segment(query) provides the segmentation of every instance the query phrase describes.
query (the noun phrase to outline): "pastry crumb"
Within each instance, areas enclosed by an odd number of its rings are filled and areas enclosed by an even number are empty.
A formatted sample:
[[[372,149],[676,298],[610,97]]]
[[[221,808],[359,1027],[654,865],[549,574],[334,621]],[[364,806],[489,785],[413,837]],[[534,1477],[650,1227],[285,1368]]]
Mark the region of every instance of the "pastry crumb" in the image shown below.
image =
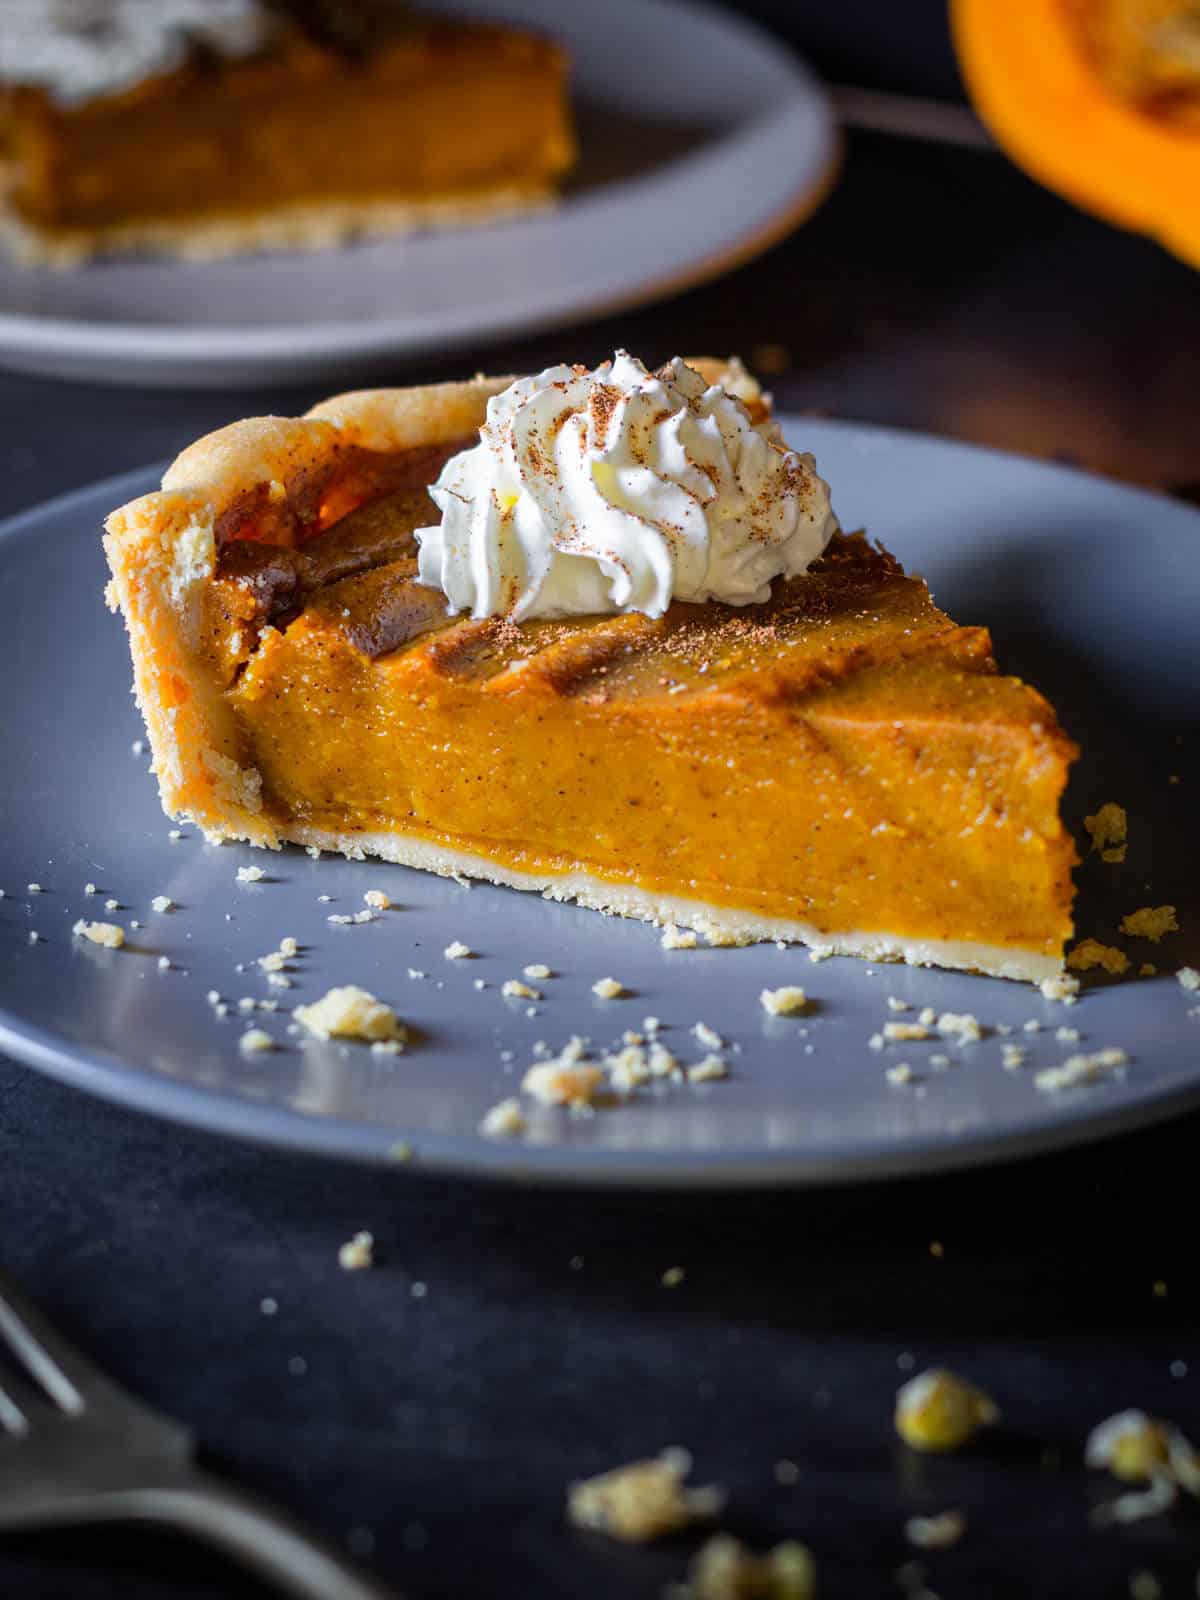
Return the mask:
[[[938,1017],[936,1024],[937,1032],[942,1036],[955,1038],[962,1044],[978,1042],[983,1038],[984,1030],[974,1015],[969,1013],[961,1014],[946,1011]]]
[[[1161,1514],[1174,1506],[1180,1487],[1194,1496],[1200,1496],[1200,1454],[1175,1425],[1153,1418],[1134,1408],[1109,1416],[1092,1430],[1085,1449],[1085,1465],[1106,1470],[1124,1482],[1146,1487],[1122,1494],[1093,1510],[1092,1520],[1099,1525],[1127,1524]]]
[[[1170,1428],[1140,1410],[1131,1408],[1109,1417],[1092,1429],[1085,1447],[1085,1464],[1090,1467],[1104,1469],[1125,1482],[1146,1482],[1168,1467],[1170,1452]]]
[[[74,925],[72,931],[74,935],[84,938],[95,944],[108,948],[119,949],[125,944],[125,932],[121,926],[112,923],[80,919]]]
[[[762,989],[759,1002],[765,1011],[774,1016],[790,1016],[806,1010],[808,998],[804,988],[793,985],[787,985],[774,989]]]
[[[27,892],[30,894],[40,894],[44,892],[43,886],[38,882],[30,882],[27,886]]]
[[[1074,1003],[1080,990],[1080,981],[1066,973],[1061,973],[1040,981],[1038,986],[1043,998],[1052,1001],[1057,1001],[1069,1004]]]
[[[1055,1033],[1055,1038],[1060,1042],[1078,1042],[1080,1038],[1080,1034],[1078,1029],[1067,1026],[1060,1026]]]
[[[725,1062],[719,1055],[710,1054],[687,1068],[686,1073],[689,1083],[700,1083],[725,1079],[728,1075],[728,1068]]]
[[[383,1039],[371,1041],[369,1049],[372,1055],[379,1056],[394,1056],[404,1053],[405,1044],[400,1039]]]
[[[389,895],[384,890],[372,889],[365,892],[363,898],[366,905],[372,909],[381,911],[390,909],[392,905]]]
[[[966,1530],[967,1522],[964,1514],[956,1509],[928,1516],[914,1516],[905,1523],[905,1536],[909,1543],[918,1548],[927,1549],[941,1549],[950,1547],[959,1542]]]
[[[338,1264],[344,1271],[359,1271],[371,1268],[374,1263],[373,1253],[374,1245],[373,1235],[367,1231],[359,1231],[338,1248]]]
[[[523,976],[528,979],[535,980],[549,980],[553,975],[551,968],[543,963],[537,962],[526,965],[523,969]]]
[[[1200,991],[1200,970],[1186,966],[1177,971],[1176,978],[1181,987],[1186,991],[1193,992]]]
[[[262,867],[255,865],[239,867],[236,872],[236,881],[242,883],[257,882],[263,880],[267,875]]]
[[[508,979],[501,985],[501,992],[504,997],[508,998],[530,1000],[538,1000],[542,998],[540,991],[534,989],[522,981],[515,979]]]
[[[92,882],[89,882],[84,885],[84,889],[83,891],[86,896],[94,896],[98,892],[96,884]]]
[[[522,1090],[544,1105],[592,1106],[604,1083],[604,1070],[599,1066],[576,1058],[567,1060],[565,1051],[558,1058],[536,1064],[528,1069],[522,1081]]]
[[[660,943],[663,949],[670,950],[693,949],[699,944],[696,933],[691,930],[682,930],[676,925],[672,923],[667,925],[663,930]]]
[[[105,902],[105,909],[110,912],[113,912],[121,909],[119,901],[114,898],[108,898]]]
[[[904,999],[891,995],[887,996],[887,1004],[890,1010],[894,1012],[903,1012],[911,1009],[910,1003]]]
[[[1092,938],[1084,940],[1070,951],[1066,959],[1068,966],[1075,970],[1086,971],[1098,967],[1112,975],[1120,975],[1126,972],[1130,966],[1129,958],[1117,947],[1105,945]]]
[[[474,954],[469,946],[460,940],[453,940],[443,951],[444,958],[448,960],[457,960],[469,958]]]
[[[1093,852],[1099,853],[1105,861],[1123,861],[1127,839],[1127,814],[1124,808],[1113,802],[1102,804],[1095,814],[1084,817],[1084,827],[1090,836]]]
[[[1142,907],[1124,917],[1120,925],[1120,931],[1130,936],[1147,939],[1152,942],[1159,942],[1166,934],[1180,931],[1174,905],[1162,905],[1155,907]]]
[[[644,1543],[683,1530],[696,1521],[715,1517],[724,1506],[725,1493],[717,1487],[689,1488],[684,1484],[693,1464],[689,1451],[673,1447],[655,1458],[636,1461],[569,1486],[566,1515],[574,1526],[600,1532],[623,1542]]]
[[[527,1124],[519,1102],[516,1098],[508,1098],[491,1107],[479,1123],[479,1132],[485,1137],[496,1139],[521,1137],[526,1131]]]
[[[160,895],[153,898],[151,902],[151,906],[154,911],[158,913],[165,913],[174,909],[175,903],[171,898],[165,895]]]
[[[332,987],[320,1000],[310,1005],[295,1007],[295,1019],[314,1036],[321,1039],[336,1037],[368,1042],[389,1039],[404,1042],[406,1031],[393,1009],[366,990],[356,985]]]
[[[1129,1057],[1123,1049],[1110,1047],[1090,1053],[1073,1055],[1057,1067],[1045,1069],[1035,1074],[1034,1083],[1042,1092],[1056,1092],[1074,1087],[1092,1084],[1110,1076],[1118,1069],[1128,1063]]]
[[[721,1036],[712,1028],[702,1021],[697,1021],[692,1027],[691,1032],[698,1042],[706,1049],[713,1052],[717,1052],[724,1048],[724,1042]],[[649,1020],[647,1018],[647,1031],[655,1031],[648,1028]]]
[[[915,1075],[910,1064],[901,1062],[887,1069],[885,1075],[888,1081],[894,1085],[899,1086],[909,1085],[915,1081]]]
[[[258,1028],[250,1028],[239,1037],[239,1049],[245,1053],[255,1053],[269,1051],[274,1048],[274,1042],[272,1038],[265,1030]]]
[[[1027,1057],[1027,1051],[1024,1047],[1014,1044],[1006,1044],[1002,1050],[1002,1066],[1008,1070],[1017,1070],[1022,1066]]]
[[[718,1533],[706,1541],[692,1560],[686,1584],[670,1592],[680,1600],[814,1600],[817,1592],[815,1564],[808,1548],[797,1541],[783,1541],[761,1556],[753,1554],[731,1535]]]
[[[598,980],[591,985],[592,992],[601,999],[610,1000],[623,996],[626,992],[624,985],[613,977],[609,976]]]
[[[883,1039],[888,1042],[911,1041],[921,1041],[929,1038],[929,1030],[925,1025],[919,1022],[912,1023],[906,1022],[890,1022],[885,1024],[882,1030]]]
[[[944,1452],[956,1450],[966,1444],[981,1427],[993,1424],[999,1419],[999,1411],[993,1400],[984,1392],[946,1369],[931,1369],[909,1380],[897,1393],[894,1422],[897,1433],[911,1448],[925,1452]]]

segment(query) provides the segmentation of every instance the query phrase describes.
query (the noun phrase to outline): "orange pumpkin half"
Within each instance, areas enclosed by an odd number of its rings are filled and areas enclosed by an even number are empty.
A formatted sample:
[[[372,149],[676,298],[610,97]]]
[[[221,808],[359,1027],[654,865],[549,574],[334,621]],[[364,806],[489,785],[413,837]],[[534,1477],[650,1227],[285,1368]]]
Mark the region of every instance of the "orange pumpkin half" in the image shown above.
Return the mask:
[[[1200,15],[1186,0],[950,0],[956,50],[976,109],[1006,152],[1031,175],[1079,205],[1123,227],[1151,235],[1192,265],[1200,266]]]

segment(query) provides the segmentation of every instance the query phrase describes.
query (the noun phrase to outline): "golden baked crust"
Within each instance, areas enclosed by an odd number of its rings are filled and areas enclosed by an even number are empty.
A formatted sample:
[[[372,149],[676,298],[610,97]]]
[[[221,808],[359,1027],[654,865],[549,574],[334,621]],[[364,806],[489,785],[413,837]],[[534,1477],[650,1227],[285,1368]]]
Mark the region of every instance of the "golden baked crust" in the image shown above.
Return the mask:
[[[303,418],[266,417],[243,420],[209,434],[185,449],[165,472],[162,489],[126,504],[107,517],[104,543],[112,575],[108,593],[109,607],[121,609],[129,632],[137,702],[146,721],[164,810],[193,818],[210,838],[233,837],[276,848],[281,842],[274,825],[263,816],[260,774],[239,764],[236,732],[229,712],[198,651],[203,590],[214,574],[222,518],[236,513],[239,503],[265,493],[277,503],[302,495],[355,449],[382,455],[458,439],[479,430],[489,397],[507,387],[510,378],[480,379],[418,388],[351,392],[323,402]]]

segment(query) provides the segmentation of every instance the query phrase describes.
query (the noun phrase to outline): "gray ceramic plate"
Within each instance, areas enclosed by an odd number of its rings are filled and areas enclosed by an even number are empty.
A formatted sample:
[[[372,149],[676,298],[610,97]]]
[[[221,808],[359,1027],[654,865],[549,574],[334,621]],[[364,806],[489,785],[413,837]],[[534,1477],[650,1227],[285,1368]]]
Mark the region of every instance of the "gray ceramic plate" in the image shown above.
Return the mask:
[[[248,386],[348,373],[364,363],[501,337],[653,299],[752,256],[793,227],[819,203],[836,169],[838,138],[828,97],[815,77],[775,40],[736,16],[682,0],[613,0],[554,7],[541,0],[425,0],[426,6],[526,23],[561,38],[572,52],[581,155],[561,206],[550,213],[466,231],[447,230],[320,253],[264,256],[205,264],[130,259],[96,263],[80,271],[32,270],[0,261],[0,362],[21,369],[104,382]]]
[[[428,1167],[536,1179],[712,1185],[855,1179],[930,1170],[1045,1149],[1167,1117],[1200,1098],[1200,1004],[1170,974],[1200,953],[1195,828],[1200,516],[1181,505],[1065,470],[923,437],[791,418],[787,436],[816,452],[846,523],[876,530],[958,618],[991,624],[1002,661],[1041,685],[1086,751],[1067,803],[1072,819],[1110,798],[1128,806],[1132,837],[1126,865],[1081,867],[1080,927],[1110,940],[1122,914],[1144,904],[1175,903],[1184,931],[1156,946],[1122,939],[1137,962],[1157,961],[1161,977],[1094,987],[1072,1008],[1047,1002],[1028,985],[840,960],[811,965],[804,951],[768,947],[665,953],[656,930],[493,887],[466,887],[400,868],[206,846],[193,835],[172,841],[141,755],[122,628],[102,609],[98,521],[113,505],[153,485],[152,471],[108,482],[10,522],[0,538],[0,576],[13,600],[0,646],[0,673],[8,693],[0,814],[0,1045],[33,1065],[99,1094],[226,1133],[382,1161],[404,1140]],[[669,1026],[663,1036],[685,1060],[703,1053],[687,1031],[700,1018],[731,1042],[729,1081],[647,1095],[581,1123],[547,1111],[527,1143],[487,1142],[475,1133],[482,1112],[513,1090],[539,1039],[558,1047],[575,1031],[607,1044],[651,1012]],[[351,980],[390,1000],[422,1033],[408,1056],[381,1059],[356,1046],[297,1046],[283,1013],[255,1015],[282,1047],[249,1060],[238,1053],[241,1018],[215,1019],[205,991],[299,1003]],[[893,1088],[867,1038],[889,1018],[888,995],[1014,1027],[963,1049],[918,1043],[889,1050],[917,1072],[917,1084]],[[1115,1045],[1132,1057],[1122,1079],[1052,1097],[1034,1088],[1033,1072],[1078,1050]],[[145,928],[115,953],[70,938],[75,919],[100,916],[108,895]],[[305,944],[290,991],[234,968],[274,948],[288,934]],[[811,1018],[769,1020],[757,1001],[761,988],[800,982],[817,1001]],[[534,961],[554,968],[535,1016],[500,995],[500,983]],[[329,925],[378,885],[397,905],[368,926]],[[628,1000],[598,1001],[590,984],[612,974],[636,992]],[[1030,1050],[1026,1067],[1004,1070],[1001,1047],[1016,1040]],[[239,886],[235,869],[256,861],[270,881]],[[479,956],[447,962],[442,950],[460,938]],[[1081,1031],[1079,1046],[1054,1039],[1063,1024]],[[155,915],[149,901],[162,893],[179,909]],[[945,1050],[954,1065],[938,1071],[928,1058]]]

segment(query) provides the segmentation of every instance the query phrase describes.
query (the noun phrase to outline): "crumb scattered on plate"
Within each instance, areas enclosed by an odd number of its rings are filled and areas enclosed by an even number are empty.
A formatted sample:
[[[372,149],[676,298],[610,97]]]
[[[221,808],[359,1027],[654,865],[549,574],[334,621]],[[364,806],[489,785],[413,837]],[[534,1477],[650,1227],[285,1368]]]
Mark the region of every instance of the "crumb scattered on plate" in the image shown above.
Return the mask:
[[[321,1040],[336,1037],[366,1041],[391,1039],[403,1042],[407,1033],[393,1009],[366,990],[356,985],[332,987],[319,1001],[295,1009],[295,1019],[313,1035]]]
[[[120,949],[125,943],[124,929],[118,924],[80,919],[74,925],[72,931],[74,935],[84,938],[97,945],[113,949]]]

